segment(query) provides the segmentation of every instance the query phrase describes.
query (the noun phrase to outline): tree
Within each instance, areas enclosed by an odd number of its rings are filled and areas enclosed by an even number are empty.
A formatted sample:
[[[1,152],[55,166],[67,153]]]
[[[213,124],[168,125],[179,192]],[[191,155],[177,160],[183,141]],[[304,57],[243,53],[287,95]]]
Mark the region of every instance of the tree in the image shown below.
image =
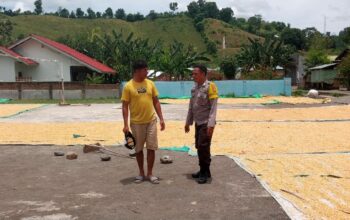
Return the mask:
[[[350,44],[350,27],[347,27],[345,28],[341,31],[339,32],[339,36],[346,44]]]
[[[84,11],[80,8],[77,8],[76,11],[76,17],[79,18],[83,18],[85,15]]]
[[[286,27],[285,23],[281,22],[276,22],[274,21],[269,24],[277,31],[280,32],[282,32],[285,27],[286,29]]]
[[[204,11],[203,11],[205,15],[206,18],[218,18],[219,16],[219,10],[215,2],[206,2],[204,6]]]
[[[220,69],[224,74],[227,79],[235,79],[237,67],[236,61],[232,58],[224,58],[220,64]]]
[[[258,33],[258,32],[260,29],[262,23],[262,19],[261,15],[255,15],[251,17],[250,17],[247,22],[248,22],[248,31],[252,33]]]
[[[281,34],[281,38],[285,45],[286,44],[291,45],[295,47],[296,49],[301,50],[305,49],[306,43],[305,37],[303,32],[299,29],[295,28],[292,28],[286,27]]]
[[[171,2],[169,5],[170,10],[174,13],[178,8],[178,3],[176,2]]]
[[[15,13],[10,9],[8,10],[4,10],[4,14],[8,16],[15,16]]]
[[[145,19],[144,16],[143,14],[142,16],[142,14],[138,12],[138,14],[137,12],[134,16],[134,20],[136,21],[140,21]]]
[[[248,73],[252,68],[256,70],[274,70],[278,66],[284,66],[287,64],[290,57],[293,51],[289,46],[285,45],[279,40],[276,38],[266,38],[263,43],[256,39],[254,40],[249,37],[250,44],[243,47],[241,51],[237,56],[237,61],[239,66],[243,68],[243,73]]]
[[[218,18],[219,16],[219,10],[215,2],[207,2],[204,0],[199,0],[196,2],[192,2],[187,6],[189,15],[190,17],[194,18],[198,16],[198,14],[203,14],[203,18]]]
[[[113,11],[110,7],[106,9],[103,15],[103,17],[108,18],[113,18]]]
[[[228,23],[232,20],[234,14],[232,9],[228,7],[226,8],[224,8],[220,10],[219,15],[220,20],[221,20]]]
[[[101,12],[96,12],[96,18],[101,18],[102,16]]]
[[[102,50],[103,58],[109,66],[112,66],[113,68],[118,70],[118,74],[121,79],[125,80],[130,78],[132,71],[132,64],[134,60],[140,59],[151,60],[154,54],[157,54],[161,47],[160,44],[151,45],[148,39],[140,39],[138,38],[134,39],[134,34],[132,33],[125,38],[122,33],[118,33],[114,30],[111,35],[107,35],[101,36],[97,35],[99,45],[99,49]]]
[[[88,8],[87,11],[87,16],[89,19],[93,19],[96,18],[96,13],[90,8]]]
[[[126,15],[124,9],[120,9],[122,8],[118,9],[115,13],[115,18],[125,20],[126,19]]]
[[[6,19],[0,19],[0,45],[5,45],[11,41],[13,26],[10,20]]]
[[[179,80],[183,80],[187,78],[188,79],[190,75],[190,71],[188,68],[199,62],[206,61],[210,61],[205,55],[205,53],[197,53],[191,45],[187,46],[175,40],[171,45],[161,51],[159,55],[154,58],[157,58],[153,60],[154,66],[156,70],[160,70],[170,75],[172,79]]]
[[[191,2],[187,7],[188,11],[190,17],[194,18],[199,12],[200,14],[200,8],[198,4],[196,3],[198,2],[193,2],[195,1]]]
[[[57,12],[58,16],[62,17],[67,18],[69,17],[70,13],[66,8],[63,8],[59,7]]]
[[[327,54],[323,51],[325,50],[312,49],[308,51],[306,56],[305,63],[308,68],[310,68],[314,67],[318,65],[326,64],[330,63],[330,61],[327,56]]]
[[[331,45],[330,44],[330,38],[324,35],[317,31],[318,32],[312,33],[314,34],[309,34],[309,36],[310,37],[306,38],[305,47],[306,48],[310,50],[312,49],[317,50],[324,50],[328,49]],[[306,34],[308,34],[307,32]]]
[[[135,19],[135,16],[133,14],[129,13],[126,17],[126,21],[131,22],[137,21]]]
[[[309,39],[313,37],[317,34],[322,34],[314,27],[309,27],[302,30],[302,31],[304,35],[307,39]]]
[[[151,10],[149,14],[146,16],[151,20],[155,20],[158,16],[158,14],[153,10]]]
[[[348,56],[344,59],[343,59],[338,68],[340,73],[343,78],[343,82],[346,87],[349,88],[350,88],[350,56]]]
[[[42,2],[42,0],[37,0],[34,2],[35,8],[34,10],[35,14],[39,15],[43,13]]]
[[[76,18],[76,16],[74,12],[75,11],[71,11],[70,16],[69,14],[69,18],[74,18],[72,19]]]

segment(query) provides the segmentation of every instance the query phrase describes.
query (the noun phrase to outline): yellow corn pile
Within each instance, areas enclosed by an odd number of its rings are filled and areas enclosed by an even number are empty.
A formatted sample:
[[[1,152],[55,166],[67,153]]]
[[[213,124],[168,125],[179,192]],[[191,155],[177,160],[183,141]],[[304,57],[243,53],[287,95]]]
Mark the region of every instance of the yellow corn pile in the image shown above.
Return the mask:
[[[230,120],[234,121],[245,120],[255,121],[270,120],[319,120],[342,119],[350,119],[350,108],[349,104],[344,106],[333,106],[318,108],[320,107],[308,108],[300,108],[266,109],[231,109],[233,110],[222,109],[218,110],[217,120]]]
[[[34,109],[42,106],[44,105],[36,104],[3,104],[1,105],[0,106],[0,117],[8,117],[24,111]]]
[[[316,104],[327,103],[331,100],[327,99],[313,99],[305,97],[291,97],[275,96],[277,97],[271,96],[266,96],[268,97],[256,98],[219,98],[219,103],[222,104],[264,104],[271,103],[275,101],[278,101],[283,103],[292,104]],[[189,99],[162,99],[161,101],[162,103],[177,104],[185,104],[189,103]]]
[[[243,157],[243,161],[249,168],[252,171],[267,183],[273,191],[277,192],[297,206],[305,215],[309,219],[349,219],[350,207],[350,155],[326,154],[322,155],[274,155],[252,156]]]

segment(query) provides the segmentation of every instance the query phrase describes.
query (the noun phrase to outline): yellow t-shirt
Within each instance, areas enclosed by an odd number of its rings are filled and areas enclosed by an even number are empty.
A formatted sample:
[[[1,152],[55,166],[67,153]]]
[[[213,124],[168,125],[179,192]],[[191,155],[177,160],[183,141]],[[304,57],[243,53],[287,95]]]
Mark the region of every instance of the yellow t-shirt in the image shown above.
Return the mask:
[[[133,79],[127,82],[123,90],[121,100],[124,101],[129,102],[130,116],[130,122],[134,124],[145,124],[150,122],[155,119],[155,112],[153,104],[153,97],[158,97],[158,92],[153,82],[147,79],[140,83],[135,81]]]
[[[216,85],[212,82],[211,81],[209,87],[208,91],[208,95],[210,100],[213,99],[215,99],[219,97],[218,94],[218,90]]]

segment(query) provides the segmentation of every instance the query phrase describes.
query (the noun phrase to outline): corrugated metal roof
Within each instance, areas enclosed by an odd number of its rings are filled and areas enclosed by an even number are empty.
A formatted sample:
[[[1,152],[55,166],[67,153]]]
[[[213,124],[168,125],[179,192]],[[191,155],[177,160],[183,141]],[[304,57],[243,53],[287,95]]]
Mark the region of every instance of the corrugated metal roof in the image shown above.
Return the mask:
[[[325,69],[329,67],[335,66],[338,64],[334,63],[330,63],[332,64],[326,64],[314,67],[309,69],[310,70],[316,70]]]

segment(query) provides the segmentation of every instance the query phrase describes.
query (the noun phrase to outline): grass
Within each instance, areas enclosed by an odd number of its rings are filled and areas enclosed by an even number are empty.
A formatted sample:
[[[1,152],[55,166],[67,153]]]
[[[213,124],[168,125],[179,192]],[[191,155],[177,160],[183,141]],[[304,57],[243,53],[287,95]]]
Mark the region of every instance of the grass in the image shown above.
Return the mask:
[[[126,34],[133,32],[136,37],[148,38],[151,42],[155,43],[161,41],[166,44],[170,44],[175,40],[179,41],[187,45],[191,44],[200,51],[204,51],[206,47],[201,36],[194,27],[192,19],[186,16],[179,16],[172,18],[160,18],[153,21],[149,20],[145,20],[136,22],[127,22],[123,20],[115,19],[70,19],[52,16],[19,15],[21,16],[7,17],[15,24],[14,26],[13,35],[16,37],[22,35],[26,36],[33,33],[56,40],[60,37],[68,35],[74,36],[79,33],[83,33],[95,29],[99,29],[101,33],[110,33],[114,30],[121,31]]]
[[[299,97],[305,96],[307,93],[307,91],[303,90],[296,90],[292,92],[292,96]]]
[[[79,33],[84,33],[96,29],[103,33],[110,33],[114,30],[121,31],[126,34],[133,32],[135,37],[148,38],[152,43],[163,42],[167,45],[176,40],[187,45],[193,45],[197,50],[201,52],[206,50],[206,45],[202,36],[195,28],[193,19],[185,15],[181,15],[170,18],[159,18],[152,21],[148,19],[142,21],[132,22],[127,22],[123,20],[115,19],[70,19],[53,16],[46,16],[24,15],[9,17],[2,15],[8,18],[14,24],[13,37],[26,36],[30,34],[37,34],[54,40],[67,35],[73,36]],[[211,19],[205,19],[205,34],[211,41],[216,42],[219,49],[218,53],[219,57],[232,55],[237,53],[241,46],[249,42],[247,37],[254,38],[258,38],[257,36],[244,31],[219,20]],[[221,51],[223,36],[226,36],[226,40],[227,50]]]
[[[66,103],[71,104],[99,104],[116,103],[120,103],[120,101],[119,99],[111,98],[106,98],[104,99],[70,99],[66,100]],[[6,104],[57,104],[61,101],[60,100],[54,99],[38,99],[28,100],[24,99],[26,100],[12,100],[8,103]]]

